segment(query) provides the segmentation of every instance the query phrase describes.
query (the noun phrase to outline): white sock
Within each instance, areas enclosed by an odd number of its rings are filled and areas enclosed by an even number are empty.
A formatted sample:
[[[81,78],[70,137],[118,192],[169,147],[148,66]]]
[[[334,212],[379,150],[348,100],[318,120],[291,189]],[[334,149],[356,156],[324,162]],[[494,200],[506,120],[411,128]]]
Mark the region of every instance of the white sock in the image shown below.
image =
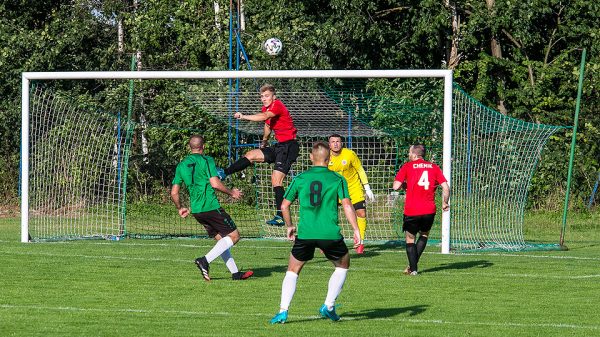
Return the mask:
[[[205,256],[205,259],[206,257],[208,263],[212,262],[215,259],[222,254],[231,247],[233,246],[233,242],[231,238],[228,236],[224,236],[226,237],[221,238],[215,245]]]
[[[239,271],[237,266],[231,254],[230,248],[226,250],[226,251],[221,254],[221,257],[225,263],[227,267],[232,274],[236,273]]]
[[[329,282],[327,295],[325,300],[325,304],[330,311],[334,306],[337,298],[341,291],[345,281],[348,270],[340,267],[336,267],[330,278]]]
[[[296,285],[298,276],[295,272],[287,271],[282,284],[282,290],[280,306],[280,311],[287,311],[294,295],[296,289]]]

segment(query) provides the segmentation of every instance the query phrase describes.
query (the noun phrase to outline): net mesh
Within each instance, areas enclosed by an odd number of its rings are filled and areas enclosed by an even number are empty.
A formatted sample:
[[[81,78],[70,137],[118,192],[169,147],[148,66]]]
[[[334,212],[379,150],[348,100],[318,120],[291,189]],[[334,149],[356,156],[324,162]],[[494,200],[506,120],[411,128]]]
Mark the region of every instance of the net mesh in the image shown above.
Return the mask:
[[[128,148],[126,133],[120,118],[112,115],[79,107],[71,102],[41,89],[37,88],[32,91],[30,109],[30,197],[29,234],[33,240],[61,240],[104,237],[103,238],[117,237],[122,233],[124,221],[123,171],[126,164]]]
[[[170,186],[178,161],[186,154],[187,144],[190,136],[198,131],[167,126],[145,125],[137,124],[134,131],[138,139],[132,142],[132,151],[135,155],[130,156],[129,163],[127,208],[126,235],[130,237],[146,239],[157,239],[171,237],[207,237],[206,230],[191,216],[181,218],[174,207],[170,197]],[[180,194],[182,206],[189,207],[189,198],[185,185]],[[141,137],[143,132],[144,144],[148,149],[147,153],[143,153]],[[246,203],[240,210],[253,208]],[[227,205],[228,212],[231,206],[238,206],[242,203]],[[249,236],[259,236],[255,232]],[[223,199],[223,203],[227,203],[227,199]]]
[[[367,223],[366,240],[397,240],[401,233],[401,212],[404,203],[391,189],[393,179],[409,145],[418,140],[425,142],[437,150],[432,153],[440,159],[441,139],[432,139],[432,135],[441,134],[442,120],[441,104],[436,108],[420,109],[397,100],[385,100],[366,89],[370,84],[364,81],[326,82],[317,83],[310,81],[303,83],[298,79],[292,83],[269,79],[268,83],[276,83],[277,96],[286,106],[293,117],[301,147],[300,155],[284,181],[284,188],[296,175],[310,168],[309,153],[314,141],[327,141],[330,134],[339,134],[344,137],[345,145],[357,154],[367,174],[375,199],[372,203],[367,200]],[[226,88],[210,92],[191,92],[190,98],[200,109],[212,115],[223,123],[230,123],[234,127],[232,147],[236,149],[236,159],[250,148],[257,147],[263,133],[263,123],[229,119],[232,111],[244,114],[254,114],[263,107],[255,85],[240,85],[243,89],[231,95]],[[274,193],[271,184],[272,164],[256,164],[253,169],[233,177],[238,180],[231,183],[235,185],[240,179],[252,182],[255,187],[255,211],[250,218],[232,213],[232,217],[242,228],[255,227],[260,236],[270,238],[285,238],[285,228],[270,226],[265,223],[275,215]],[[414,119],[423,121],[436,120],[440,123],[425,123],[393,133],[377,125],[406,125]],[[352,237],[351,227],[340,208],[340,223],[344,237]],[[294,202],[291,207],[293,220],[296,224],[298,213]],[[410,111],[410,114],[402,114],[398,111]]]
[[[520,250],[557,247],[559,246],[524,242],[523,217],[531,178],[545,144],[551,135],[562,127],[530,123],[505,116],[480,104],[457,87],[454,94],[453,137],[451,240],[451,246],[457,250],[483,249],[494,250]]]
[[[126,122],[116,114],[111,114],[88,108],[35,87],[31,95],[30,124],[30,234],[33,240],[42,240],[129,236],[146,238],[183,237],[206,237],[206,231],[191,217],[182,220],[173,208],[169,195],[170,183],[178,161],[184,156],[189,136],[200,131],[179,127]],[[414,82],[396,79],[326,80],[271,79],[263,81],[275,84],[278,98],[284,102],[294,119],[301,148],[299,157],[284,182],[284,188],[297,175],[310,167],[308,152],[315,141],[326,141],[334,133],[342,135],[346,146],[356,152],[367,174],[376,201],[367,202],[367,241],[401,240],[402,214],[405,195],[394,193],[391,189],[395,173],[406,160],[408,147],[418,141],[428,147],[427,159],[442,166],[443,89],[439,79]],[[549,247],[525,242],[523,235],[523,214],[530,181],[545,143],[560,127],[528,123],[505,116],[482,105],[456,86],[453,91],[452,148],[451,246],[453,250],[490,249],[517,250]],[[194,108],[210,122],[229,127],[223,136],[229,140],[230,158],[215,158],[223,167],[257,146],[263,134],[263,123],[235,120],[232,113],[255,114],[261,109],[257,82],[250,80],[235,85],[236,90],[232,93],[225,81],[206,80],[181,83],[180,90]],[[235,203],[220,194],[221,202],[245,237],[285,238],[285,229],[265,224],[275,215],[274,195],[271,185],[272,165],[257,164],[227,178],[226,185],[243,189],[244,199]],[[438,211],[430,237],[434,242],[440,239],[441,215]],[[344,237],[352,237],[350,226],[340,210],[340,218]],[[292,212],[296,223],[298,211],[293,203]],[[150,102],[135,109],[151,107]],[[141,151],[142,142],[150,151]],[[187,201],[184,188],[184,206]]]

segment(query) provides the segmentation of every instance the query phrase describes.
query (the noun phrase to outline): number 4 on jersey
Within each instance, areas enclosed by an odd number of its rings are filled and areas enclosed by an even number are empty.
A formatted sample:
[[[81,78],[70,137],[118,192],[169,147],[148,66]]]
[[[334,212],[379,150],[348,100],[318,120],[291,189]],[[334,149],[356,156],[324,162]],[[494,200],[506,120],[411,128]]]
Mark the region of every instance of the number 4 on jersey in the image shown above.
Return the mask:
[[[423,190],[428,190],[429,188],[430,183],[428,179],[428,171],[423,171],[423,172],[417,183],[418,186],[421,186],[425,189]]]

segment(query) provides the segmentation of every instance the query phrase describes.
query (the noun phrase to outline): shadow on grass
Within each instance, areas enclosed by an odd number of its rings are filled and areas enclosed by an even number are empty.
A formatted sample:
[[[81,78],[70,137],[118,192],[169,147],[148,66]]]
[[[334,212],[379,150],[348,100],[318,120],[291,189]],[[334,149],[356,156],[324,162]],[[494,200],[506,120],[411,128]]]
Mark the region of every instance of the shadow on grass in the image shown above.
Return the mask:
[[[403,314],[408,313],[409,316],[416,316],[426,311],[427,305],[418,305],[414,306],[395,308],[377,308],[358,311],[341,312],[337,310],[341,317],[341,322],[348,321],[366,320],[375,319],[384,319],[389,318]],[[290,315],[290,321],[286,322],[286,324],[293,323],[298,323],[318,320],[322,320],[323,318],[317,315],[313,317],[301,319],[296,319]]]
[[[254,273],[253,277],[259,278],[264,277],[268,277],[272,276],[273,273],[285,273],[287,270],[287,262],[285,265],[268,267],[250,268]]]
[[[393,249],[405,248],[406,246],[405,240],[392,240],[381,244],[369,246],[369,250],[370,249],[374,251],[383,251]]]
[[[340,314],[343,317],[351,318],[352,320],[371,319],[375,319],[388,318],[396,316],[401,314],[408,313],[409,316],[414,316],[418,315],[422,313],[427,309],[427,305],[417,305],[415,306],[404,307],[396,308],[380,308],[370,309],[359,311],[352,311]]]
[[[419,273],[431,273],[444,270],[458,270],[474,268],[485,268],[493,266],[493,263],[486,260],[478,260],[474,261],[459,262],[444,264],[436,267],[422,270],[419,270]]]
[[[381,255],[377,250],[378,249],[372,249],[375,247],[369,246],[365,246],[365,250],[364,250],[363,254],[357,254],[355,250],[354,249],[350,249],[350,255],[351,259],[360,258],[369,258]]]
[[[584,241],[582,240],[572,245],[572,243],[569,243],[569,246],[565,245],[564,245],[562,250],[567,250],[574,251],[588,248],[592,248],[599,247],[600,243],[596,241]]]

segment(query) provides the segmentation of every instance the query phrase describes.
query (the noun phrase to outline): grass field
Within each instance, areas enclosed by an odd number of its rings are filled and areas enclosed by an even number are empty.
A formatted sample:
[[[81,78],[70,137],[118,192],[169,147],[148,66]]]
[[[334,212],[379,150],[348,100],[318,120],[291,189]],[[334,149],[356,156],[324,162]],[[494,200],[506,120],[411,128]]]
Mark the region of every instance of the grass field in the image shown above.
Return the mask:
[[[254,269],[255,277],[245,281],[232,281],[222,261],[218,258],[211,266],[212,282],[202,280],[192,260],[209,250],[214,242],[207,240],[177,239],[165,240],[83,241],[23,244],[19,242],[19,218],[0,219],[0,336],[362,336],[600,336],[600,317],[598,313],[600,294],[600,236],[597,215],[574,219],[583,226],[567,235],[568,251],[440,255],[438,247],[428,247],[420,264],[421,274],[415,277],[404,276],[401,272],[406,265],[406,256],[403,247],[384,244],[370,244],[362,256],[353,255],[346,285],[337,302],[342,321],[335,323],[319,318],[317,310],[323,302],[332,265],[319,254],[302,270],[287,324],[272,326],[267,322],[278,310],[282,280],[285,272],[290,246],[287,242],[262,240],[243,240],[232,250],[239,267]],[[549,215],[538,215],[529,219],[538,222],[548,221]]]

